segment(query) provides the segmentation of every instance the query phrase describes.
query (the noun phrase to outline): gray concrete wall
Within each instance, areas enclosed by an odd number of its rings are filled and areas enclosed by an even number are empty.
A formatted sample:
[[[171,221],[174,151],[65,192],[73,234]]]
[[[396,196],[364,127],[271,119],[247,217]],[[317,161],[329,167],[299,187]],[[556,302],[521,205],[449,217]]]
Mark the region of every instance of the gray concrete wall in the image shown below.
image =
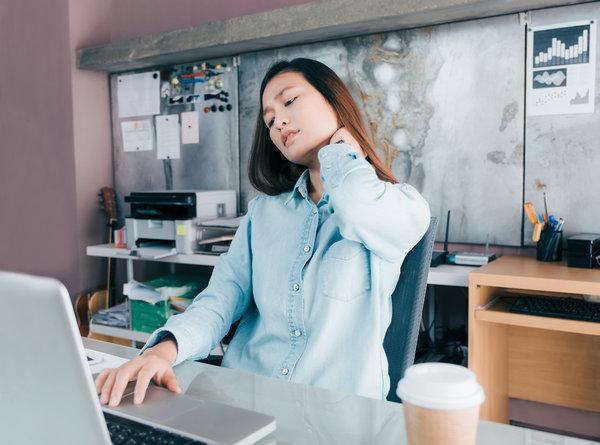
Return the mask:
[[[247,179],[247,163],[259,104],[258,91],[262,77],[273,62],[282,58],[309,57],[322,61],[334,69],[348,85],[363,111],[381,156],[392,168],[399,179],[417,187],[430,202],[433,215],[444,218],[448,208],[453,212],[449,241],[456,243],[486,243],[520,247],[524,230],[526,246],[530,237],[529,224],[522,225],[523,200],[534,199],[540,208],[540,196],[531,187],[537,177],[548,184],[550,211],[568,220],[566,234],[582,231],[598,232],[599,209],[596,194],[600,187],[598,141],[598,109],[595,114],[525,118],[525,30],[517,14],[287,47],[242,54],[239,70],[239,181],[242,212],[255,193]],[[600,2],[532,12],[533,25],[600,16]],[[136,170],[147,182],[128,183],[123,192],[147,185],[160,190],[162,183],[162,171],[156,167]],[[202,184],[193,179],[204,175],[201,164],[191,158],[179,179],[182,184]],[[132,178],[131,164],[121,165],[125,157],[120,151],[120,127],[114,125],[116,170],[118,178],[124,170]],[[215,177],[234,176],[235,163],[224,163],[209,173]],[[235,147],[230,145],[229,159],[235,162]],[[233,143],[222,136],[225,145]]]
[[[257,113],[258,93],[262,76],[271,63],[279,58],[310,57],[326,63],[339,74],[349,87],[363,111],[376,143],[379,156],[389,164],[400,181],[409,183],[421,191],[430,203],[432,214],[444,219],[448,209],[452,210],[451,242],[485,243],[488,233],[490,244],[520,245],[523,162],[523,30],[516,15],[501,17],[380,34],[242,55],[240,70],[240,135],[251,135]],[[251,137],[241,137],[242,172],[246,170]],[[253,195],[246,175],[242,175],[243,200]],[[493,212],[489,206],[489,201],[495,202]]]
[[[596,111],[592,114],[525,117],[524,86],[525,30],[516,15],[505,16],[286,48],[242,55],[240,70],[240,135],[251,134],[256,116],[260,78],[270,64],[280,58],[313,57],[329,65],[345,80],[364,111],[381,155],[392,167],[398,178],[417,187],[430,202],[432,213],[443,219],[448,208],[452,211],[450,241],[457,243],[484,243],[519,246],[524,232],[524,245],[531,245],[531,226],[527,220],[522,224],[522,203],[530,199],[541,212],[543,195],[534,187],[537,179],[547,185],[549,211],[566,219],[565,236],[581,232],[600,233],[600,123],[600,91],[596,89]],[[532,26],[600,17],[600,2],[531,12]],[[242,172],[246,170],[250,141],[241,137]],[[242,197],[246,200],[254,194],[244,174],[242,180]],[[600,79],[600,64],[597,59],[596,80]],[[444,237],[440,229],[438,241]]]
[[[600,89],[597,84],[600,79],[600,61],[597,55],[595,77],[596,75],[595,110],[594,114],[580,114],[537,116],[528,117],[526,122],[525,191],[525,199],[533,202],[538,212],[542,211],[543,205],[542,192],[536,188],[536,180],[546,185],[549,213],[564,217],[566,234],[583,232],[600,233]],[[544,25],[559,22],[575,21],[593,18],[600,19],[600,2],[566,8],[558,8],[532,12],[533,25]],[[531,237],[532,227],[527,220],[524,235],[525,244],[532,244]],[[597,33],[596,46],[600,48],[600,33]]]

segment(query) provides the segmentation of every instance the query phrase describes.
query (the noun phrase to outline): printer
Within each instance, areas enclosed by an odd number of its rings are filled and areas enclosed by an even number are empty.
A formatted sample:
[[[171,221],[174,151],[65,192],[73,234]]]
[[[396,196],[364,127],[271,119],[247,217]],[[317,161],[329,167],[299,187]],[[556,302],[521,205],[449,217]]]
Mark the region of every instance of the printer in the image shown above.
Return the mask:
[[[237,198],[235,190],[204,191],[185,190],[177,191],[168,191],[155,191],[133,192],[124,198],[125,202],[130,204],[130,216],[125,219],[127,248],[131,250],[131,254],[149,258],[156,259],[174,254],[191,254],[195,252],[197,232],[197,225],[203,221],[218,218],[237,217]]]

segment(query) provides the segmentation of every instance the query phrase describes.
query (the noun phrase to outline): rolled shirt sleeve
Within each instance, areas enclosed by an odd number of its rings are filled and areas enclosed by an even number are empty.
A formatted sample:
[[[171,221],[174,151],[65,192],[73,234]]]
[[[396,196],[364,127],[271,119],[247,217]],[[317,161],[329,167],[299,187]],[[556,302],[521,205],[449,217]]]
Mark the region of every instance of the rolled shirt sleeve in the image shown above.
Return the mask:
[[[162,341],[169,333],[175,338],[178,350],[174,366],[188,359],[196,360],[206,358],[210,352],[227,333],[233,323],[242,316],[249,306],[252,296],[252,255],[250,239],[251,221],[255,200],[250,201],[247,215],[243,218],[227,253],[221,255],[218,263],[215,267],[208,285],[194,300],[184,313],[175,315],[169,318],[164,326],[154,331],[140,353]]]
[[[340,227],[340,232],[344,238],[362,243],[371,251],[382,258],[391,261],[401,260],[420,240],[429,226],[430,218],[429,205],[415,188],[407,184],[393,184],[379,179],[374,168],[366,159],[359,155],[353,147],[345,143],[338,143],[325,146],[318,153],[321,169],[321,177],[325,191],[328,195]]]

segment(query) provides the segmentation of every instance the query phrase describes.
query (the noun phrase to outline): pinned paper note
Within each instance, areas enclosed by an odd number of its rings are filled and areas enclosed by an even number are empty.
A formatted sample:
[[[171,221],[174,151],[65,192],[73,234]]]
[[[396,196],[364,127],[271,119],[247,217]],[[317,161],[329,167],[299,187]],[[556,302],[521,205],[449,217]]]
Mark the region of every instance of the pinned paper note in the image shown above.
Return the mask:
[[[181,112],[181,144],[199,144],[199,116],[197,111],[192,111],[190,112]]]
[[[151,120],[149,119],[144,119],[144,120],[122,121],[121,125],[123,141],[123,148],[125,152],[145,151],[152,150],[153,146],[153,134]]]
[[[180,159],[180,138],[179,117],[176,113],[171,115],[160,115],[155,117],[156,123],[157,147],[157,159]]]
[[[152,72],[138,73],[119,76],[117,80],[117,88],[119,115],[120,118],[140,116],[148,116],[155,115],[160,113],[160,78],[158,70]]]

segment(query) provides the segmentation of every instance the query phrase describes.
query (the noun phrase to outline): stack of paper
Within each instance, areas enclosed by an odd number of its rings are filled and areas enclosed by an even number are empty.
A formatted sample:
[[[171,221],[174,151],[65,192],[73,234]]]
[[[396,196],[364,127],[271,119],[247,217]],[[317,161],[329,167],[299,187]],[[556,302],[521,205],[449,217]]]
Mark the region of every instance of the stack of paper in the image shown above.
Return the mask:
[[[140,282],[133,280],[124,284],[123,293],[128,296],[131,300],[140,300],[152,304],[162,301],[171,300],[171,302],[185,300],[191,300],[208,284],[207,281],[198,277],[191,277],[187,275],[182,275],[176,274],[157,278],[147,282]]]

